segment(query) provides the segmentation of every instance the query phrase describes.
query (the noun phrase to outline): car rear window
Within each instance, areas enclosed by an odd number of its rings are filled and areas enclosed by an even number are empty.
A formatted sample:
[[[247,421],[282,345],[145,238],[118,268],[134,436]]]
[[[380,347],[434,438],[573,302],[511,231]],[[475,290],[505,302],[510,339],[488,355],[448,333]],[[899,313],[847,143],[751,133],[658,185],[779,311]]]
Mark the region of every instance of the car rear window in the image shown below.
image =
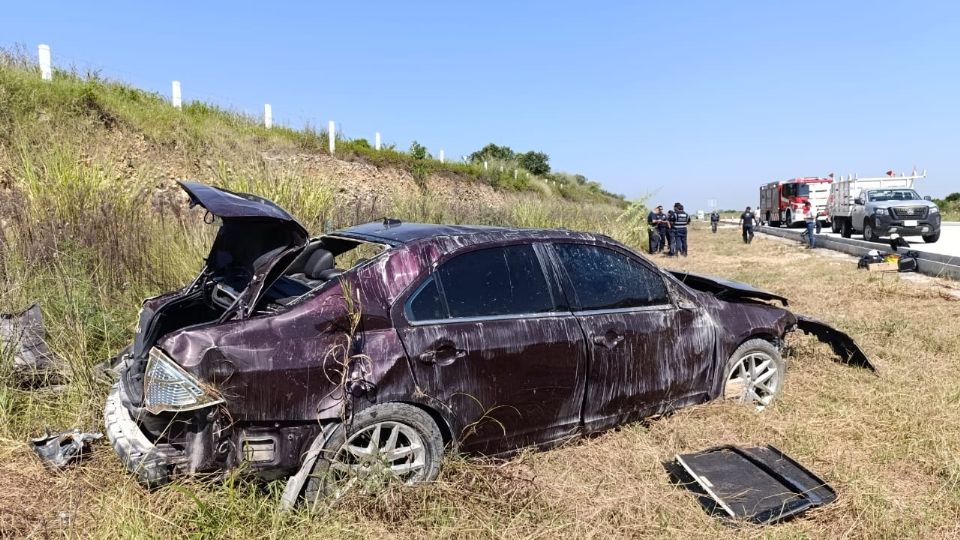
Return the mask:
[[[616,251],[596,246],[581,244],[555,244],[555,249],[565,269],[576,297],[575,309],[582,311],[589,310],[617,309],[669,304],[668,292],[662,277],[656,272],[637,261]]]
[[[407,316],[414,321],[449,318],[484,317],[543,313],[556,311],[558,307],[549,287],[533,245],[516,245],[472,251],[458,256],[441,265],[430,280],[439,279],[449,313],[444,314],[440,294],[435,282],[426,281],[408,303]]]

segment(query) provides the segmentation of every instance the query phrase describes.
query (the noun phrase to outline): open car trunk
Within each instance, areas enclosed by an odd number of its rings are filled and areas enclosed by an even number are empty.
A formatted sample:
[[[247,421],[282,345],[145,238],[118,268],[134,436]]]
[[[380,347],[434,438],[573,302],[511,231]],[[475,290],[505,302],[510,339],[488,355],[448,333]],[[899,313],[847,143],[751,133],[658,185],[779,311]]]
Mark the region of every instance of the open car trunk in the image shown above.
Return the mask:
[[[127,376],[139,377],[150,349],[159,338],[173,331],[193,325],[249,316],[274,268],[291,261],[307,242],[308,234],[305,228],[285,211],[270,201],[253,195],[236,193],[194,182],[179,182],[180,187],[190,196],[191,206],[200,206],[207,210],[209,216],[219,219],[221,224],[204,267],[192,283],[180,290],[145,301],[140,314],[138,329],[131,353],[133,364]],[[141,388],[140,384],[128,384],[129,389]]]

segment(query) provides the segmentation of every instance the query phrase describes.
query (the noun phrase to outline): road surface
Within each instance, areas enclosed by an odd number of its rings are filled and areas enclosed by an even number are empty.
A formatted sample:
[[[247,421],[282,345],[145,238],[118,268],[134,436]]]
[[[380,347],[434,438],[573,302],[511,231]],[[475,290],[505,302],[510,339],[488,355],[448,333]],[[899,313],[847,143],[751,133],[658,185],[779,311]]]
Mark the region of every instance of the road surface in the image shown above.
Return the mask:
[[[943,222],[942,226],[940,239],[935,243],[931,244],[925,243],[920,236],[912,237],[914,236],[904,237],[910,244],[913,250],[950,256],[954,256],[960,258],[960,222]],[[886,248],[889,252],[889,238],[882,237],[877,243],[877,249],[882,251]],[[835,234],[830,232],[829,228],[824,228],[821,234],[825,235],[829,237],[841,238],[841,234]],[[850,238],[863,241],[863,236],[855,233]]]

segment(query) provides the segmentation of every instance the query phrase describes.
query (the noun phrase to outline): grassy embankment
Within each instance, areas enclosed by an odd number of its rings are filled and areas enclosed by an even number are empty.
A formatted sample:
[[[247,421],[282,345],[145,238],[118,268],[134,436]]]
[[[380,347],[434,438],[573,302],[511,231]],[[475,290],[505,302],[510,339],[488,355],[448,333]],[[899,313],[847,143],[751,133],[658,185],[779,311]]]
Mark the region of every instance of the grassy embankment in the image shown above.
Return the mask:
[[[729,403],[704,405],[547,452],[529,452],[503,464],[449,457],[439,482],[415,488],[392,488],[377,497],[356,494],[312,512],[275,513],[280,484],[261,488],[235,478],[221,484],[181,483],[150,493],[135,485],[106,445],[98,445],[91,461],[58,475],[45,472],[23,443],[45,427],[99,429],[100,408],[106,389],[92,378],[89,368],[129,341],[137,305],[141,298],[183,283],[196,271],[210,236],[197,215],[181,212],[157,185],[168,185],[167,171],[209,161],[217,164],[199,179],[273,198],[316,230],[336,211],[337,188],[331,179],[303,177],[258,156],[318,151],[297,141],[314,135],[257,128],[252,121],[196,104],[177,113],[156,98],[114,85],[62,77],[47,85],[34,74],[7,66],[0,68],[0,311],[11,311],[41,301],[52,348],[70,362],[75,376],[64,392],[21,391],[0,373],[0,536],[219,537],[610,537],[736,538],[767,535],[784,538],[883,537],[943,538],[960,536],[960,391],[955,381],[960,366],[959,303],[946,282],[915,282],[857,271],[852,260],[802,251],[799,245],[760,237],[746,250],[728,227],[713,235],[696,228],[691,232],[691,257],[668,264],[742,280],[790,296],[797,311],[818,316],[848,329],[876,360],[881,377],[835,364],[828,348],[807,337],[791,336],[787,357],[791,367],[782,400],[762,413]],[[840,501],[807,517],[773,528],[730,528],[705,515],[689,494],[670,485],[659,463],[675,454],[725,443],[774,444],[815,470],[838,490]],[[598,230],[635,243],[616,206],[523,195],[496,209],[456,209],[434,203],[430,193],[414,193],[385,202],[390,213],[406,219],[475,221]],[[371,217],[360,208],[345,215]]]

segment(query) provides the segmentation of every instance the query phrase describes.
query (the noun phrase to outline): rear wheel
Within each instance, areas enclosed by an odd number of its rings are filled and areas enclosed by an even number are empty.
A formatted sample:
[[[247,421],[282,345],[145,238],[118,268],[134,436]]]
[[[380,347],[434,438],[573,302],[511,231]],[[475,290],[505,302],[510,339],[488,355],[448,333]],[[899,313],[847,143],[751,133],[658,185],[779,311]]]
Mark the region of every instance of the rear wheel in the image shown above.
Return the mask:
[[[830,224],[832,233],[836,234],[840,233],[840,225],[836,219],[833,219]]]
[[[852,234],[852,227],[849,218],[843,218],[841,225],[841,236],[844,238],[851,238]]]
[[[304,492],[305,498],[309,503],[325,496],[339,497],[351,489],[375,490],[390,482],[410,484],[435,480],[439,472],[444,444],[442,435],[437,425],[428,413],[414,406],[397,403],[389,403],[371,407],[362,411],[355,416],[348,432],[339,425],[324,446],[314,466]]]
[[[923,239],[925,243],[934,243],[938,241],[940,237],[940,231],[938,231],[930,235],[928,235],[922,236]]]
[[[746,403],[752,403],[759,407],[768,406],[778,397],[782,390],[785,373],[785,364],[778,350],[768,341],[761,339],[752,339],[742,344],[733,354],[727,364],[725,371],[723,398]]]

